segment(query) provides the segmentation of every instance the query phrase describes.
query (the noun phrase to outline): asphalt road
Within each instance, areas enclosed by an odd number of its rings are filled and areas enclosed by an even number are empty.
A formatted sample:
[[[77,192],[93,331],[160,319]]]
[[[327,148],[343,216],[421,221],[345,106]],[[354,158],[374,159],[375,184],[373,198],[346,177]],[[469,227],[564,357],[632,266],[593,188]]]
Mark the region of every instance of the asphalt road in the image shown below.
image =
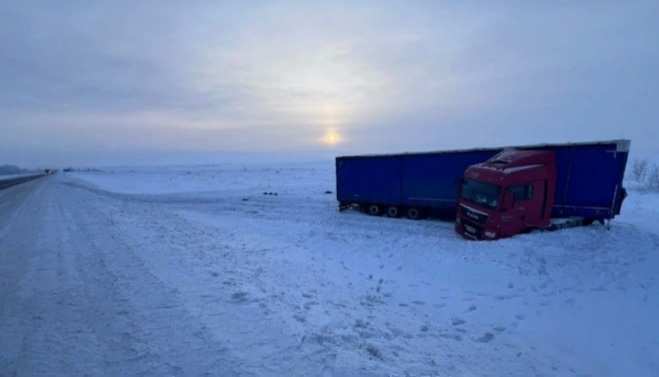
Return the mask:
[[[43,175],[34,175],[32,176],[27,176],[9,179],[2,179],[2,176],[0,176],[0,190],[5,189],[9,187],[27,182],[36,179],[43,177]]]

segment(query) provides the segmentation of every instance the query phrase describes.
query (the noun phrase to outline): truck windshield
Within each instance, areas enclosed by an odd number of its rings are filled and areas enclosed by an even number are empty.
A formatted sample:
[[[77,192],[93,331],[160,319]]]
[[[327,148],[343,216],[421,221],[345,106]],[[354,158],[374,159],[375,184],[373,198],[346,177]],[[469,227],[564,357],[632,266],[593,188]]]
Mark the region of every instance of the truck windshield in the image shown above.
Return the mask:
[[[465,180],[462,189],[462,198],[477,204],[485,206],[493,209],[497,207],[500,193],[500,188],[493,184],[472,180]]]

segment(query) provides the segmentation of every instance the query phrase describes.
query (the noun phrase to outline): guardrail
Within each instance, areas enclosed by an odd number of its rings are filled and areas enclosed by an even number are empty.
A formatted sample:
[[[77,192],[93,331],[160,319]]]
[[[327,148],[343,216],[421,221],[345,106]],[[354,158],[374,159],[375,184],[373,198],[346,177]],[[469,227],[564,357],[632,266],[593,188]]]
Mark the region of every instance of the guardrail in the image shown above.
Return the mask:
[[[6,179],[2,179],[2,176],[0,176],[0,190],[1,190],[23,183],[40,178],[45,176],[45,174],[36,174],[34,175],[25,176],[19,177]]]

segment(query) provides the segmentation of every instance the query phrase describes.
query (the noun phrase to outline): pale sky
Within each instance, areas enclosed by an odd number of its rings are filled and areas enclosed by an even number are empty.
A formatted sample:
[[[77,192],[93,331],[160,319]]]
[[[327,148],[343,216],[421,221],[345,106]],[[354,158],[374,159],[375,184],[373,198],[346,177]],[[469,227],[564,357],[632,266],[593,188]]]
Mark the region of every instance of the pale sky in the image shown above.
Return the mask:
[[[231,155],[318,158],[347,153],[399,152],[536,143],[631,138],[634,153],[659,156],[659,1],[509,1],[505,2],[425,1],[296,1],[3,1],[0,10],[0,163],[31,165],[155,164],[220,162]]]

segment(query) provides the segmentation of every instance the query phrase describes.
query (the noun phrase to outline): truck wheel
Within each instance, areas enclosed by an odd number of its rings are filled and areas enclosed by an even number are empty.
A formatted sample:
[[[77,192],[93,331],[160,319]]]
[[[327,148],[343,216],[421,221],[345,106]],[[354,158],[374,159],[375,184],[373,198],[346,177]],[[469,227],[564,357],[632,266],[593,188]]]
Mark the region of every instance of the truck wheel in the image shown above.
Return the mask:
[[[381,207],[378,205],[376,204],[372,204],[368,206],[368,213],[371,215],[375,216],[380,215],[381,211]]]
[[[400,213],[399,208],[395,206],[391,206],[387,208],[387,216],[390,217],[394,218],[399,217]]]
[[[414,220],[417,220],[421,218],[421,212],[418,208],[412,207],[407,209],[406,214],[407,218]]]

